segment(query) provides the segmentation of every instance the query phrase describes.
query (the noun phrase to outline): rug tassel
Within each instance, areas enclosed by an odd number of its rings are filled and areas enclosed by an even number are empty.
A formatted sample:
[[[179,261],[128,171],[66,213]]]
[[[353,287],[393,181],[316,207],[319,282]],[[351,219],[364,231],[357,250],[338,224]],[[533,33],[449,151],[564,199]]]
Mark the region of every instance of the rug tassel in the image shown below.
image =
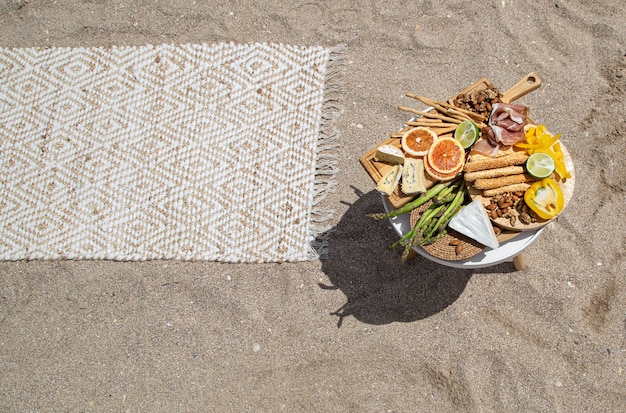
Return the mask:
[[[310,216],[311,226],[308,259],[313,260],[319,258],[325,260],[328,256],[328,246],[331,229],[331,224],[335,211],[321,206],[329,193],[335,189],[338,170],[339,157],[336,152],[339,145],[340,133],[335,124],[337,120],[343,113],[343,107],[340,101],[344,92],[344,88],[341,77],[345,63],[347,49],[345,45],[339,45],[329,50],[328,67],[326,73],[323,104],[316,163],[316,169],[313,195],[311,201],[311,212]]]

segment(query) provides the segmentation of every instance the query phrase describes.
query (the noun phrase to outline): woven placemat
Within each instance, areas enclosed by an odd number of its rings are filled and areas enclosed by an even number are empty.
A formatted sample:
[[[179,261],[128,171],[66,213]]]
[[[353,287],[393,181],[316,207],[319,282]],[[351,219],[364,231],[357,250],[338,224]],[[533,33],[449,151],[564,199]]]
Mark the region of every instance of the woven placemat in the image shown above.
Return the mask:
[[[485,247],[476,241],[449,228],[448,233],[436,241],[430,244],[416,247],[421,248],[434,257],[445,260],[454,261],[462,260],[470,258],[484,251]],[[415,225],[423,213],[432,203],[432,200],[410,212],[410,224],[412,228]]]
[[[211,45],[171,45],[79,48],[0,48],[0,259],[99,259],[122,260],[170,259],[236,262],[273,262],[313,260],[326,253],[331,212],[321,202],[336,182],[338,133],[334,126],[342,92],[336,76],[346,51],[342,48],[306,47],[259,43],[245,44],[222,43]]]

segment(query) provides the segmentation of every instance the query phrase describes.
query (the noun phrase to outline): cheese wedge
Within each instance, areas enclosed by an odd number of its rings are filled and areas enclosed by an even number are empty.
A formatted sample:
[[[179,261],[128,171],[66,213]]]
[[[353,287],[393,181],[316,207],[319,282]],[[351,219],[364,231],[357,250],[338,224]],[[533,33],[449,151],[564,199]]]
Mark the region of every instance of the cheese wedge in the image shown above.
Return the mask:
[[[395,146],[391,145],[383,145],[378,148],[374,156],[374,160],[380,162],[384,162],[394,164],[403,164],[405,160],[405,156],[401,149]]]
[[[403,169],[401,165],[396,165],[388,171],[380,180],[377,185],[376,189],[383,194],[387,195],[391,195],[396,187],[401,178]]]
[[[412,158],[405,158],[402,175],[402,184],[401,188],[402,192],[408,195],[411,195],[424,192],[427,190],[426,185],[426,180],[424,172],[424,161],[420,158]]]
[[[448,225],[451,228],[465,235],[490,248],[495,249],[499,247],[499,243],[490,220],[482,203],[480,200],[476,200],[465,206],[460,212],[453,216]]]

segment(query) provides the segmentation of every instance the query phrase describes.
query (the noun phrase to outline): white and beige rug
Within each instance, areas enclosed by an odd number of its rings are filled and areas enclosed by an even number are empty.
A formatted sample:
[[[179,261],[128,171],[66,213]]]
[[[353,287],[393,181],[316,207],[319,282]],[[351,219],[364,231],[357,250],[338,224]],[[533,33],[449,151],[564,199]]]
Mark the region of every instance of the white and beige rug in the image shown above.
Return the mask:
[[[300,47],[276,44],[222,44],[206,45],[163,45],[136,47],[79,48],[0,48],[0,259],[205,260],[227,262],[273,262],[313,260],[325,253],[328,225],[333,213],[319,204],[335,183],[337,134],[333,122],[339,114],[337,99],[342,94],[335,77],[344,52],[342,48]]]

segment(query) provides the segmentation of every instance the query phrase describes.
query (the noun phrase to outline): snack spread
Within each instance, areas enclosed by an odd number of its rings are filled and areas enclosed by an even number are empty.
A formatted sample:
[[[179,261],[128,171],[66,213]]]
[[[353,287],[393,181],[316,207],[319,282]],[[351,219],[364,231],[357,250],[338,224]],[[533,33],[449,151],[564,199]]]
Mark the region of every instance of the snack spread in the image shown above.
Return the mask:
[[[403,106],[398,109],[417,115],[407,122],[404,129],[391,135],[399,141],[383,145],[376,149],[374,161],[393,166],[377,180],[377,189],[388,197],[397,194],[410,198],[405,204],[387,213],[369,214],[372,219],[384,219],[419,210],[410,231],[391,247],[404,246],[403,260],[407,258],[409,249],[418,245],[425,247],[437,242],[447,236],[463,234],[487,248],[497,248],[499,244],[496,235],[503,229],[521,231],[542,226],[559,215],[565,207],[567,201],[563,191],[572,175],[571,159],[560,143],[560,136],[549,133],[545,124],[535,124],[530,118],[530,109],[526,106],[507,102],[495,87],[489,85],[482,89],[460,94],[444,103],[413,94],[406,95],[430,106],[429,110],[422,111]],[[459,249],[458,239],[445,241]]]

